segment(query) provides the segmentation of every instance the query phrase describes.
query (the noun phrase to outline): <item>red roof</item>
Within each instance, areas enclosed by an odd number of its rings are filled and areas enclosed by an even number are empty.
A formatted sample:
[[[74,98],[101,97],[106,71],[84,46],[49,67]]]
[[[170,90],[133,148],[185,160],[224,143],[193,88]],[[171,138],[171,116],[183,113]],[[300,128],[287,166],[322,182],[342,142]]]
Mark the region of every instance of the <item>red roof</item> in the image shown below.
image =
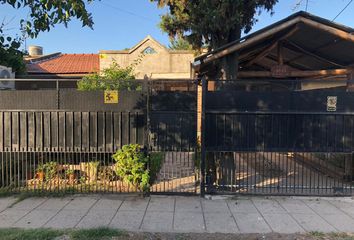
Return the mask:
[[[99,71],[99,54],[61,54],[55,57],[37,62],[32,60],[32,63],[27,64],[27,72],[35,74],[85,74]]]

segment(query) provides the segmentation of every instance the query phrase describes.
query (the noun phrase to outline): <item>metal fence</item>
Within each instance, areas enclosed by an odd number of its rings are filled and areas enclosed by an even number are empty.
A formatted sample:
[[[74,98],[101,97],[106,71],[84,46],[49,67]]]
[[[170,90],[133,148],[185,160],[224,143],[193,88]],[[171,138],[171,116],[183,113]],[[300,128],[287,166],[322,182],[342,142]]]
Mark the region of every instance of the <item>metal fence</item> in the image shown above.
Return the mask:
[[[352,195],[354,188],[354,161],[353,157],[354,109],[353,99],[354,94],[348,91],[347,85],[322,89],[317,88],[332,82],[326,82],[314,81],[318,85],[313,89],[304,89],[310,81],[288,81],[277,80],[275,83],[271,81],[257,81],[249,82],[240,80],[236,82],[203,82],[203,109],[202,130],[204,142],[202,145],[203,173],[202,179],[205,185],[201,188],[208,193],[223,193],[285,195]],[[335,99],[335,104],[328,101]]]
[[[150,193],[215,194],[319,195],[353,195],[354,169],[353,151],[354,147],[354,98],[349,82],[308,80],[278,80],[264,81],[202,81],[202,91],[198,95],[198,84],[193,81],[142,81],[134,80],[142,87],[134,91],[120,90],[118,104],[104,104],[104,91],[83,92],[68,88],[29,90],[0,91],[0,188],[9,191],[34,191],[117,192],[138,192],[137,188],[126,183],[116,175],[112,155],[124,145],[134,143],[141,145],[149,158],[148,167],[150,171]],[[199,113],[201,129],[197,126]],[[201,132],[199,141],[196,133]]]
[[[157,193],[172,193],[195,194],[200,190],[197,181],[196,154],[196,93],[196,84],[191,81],[158,81],[150,82],[137,80],[143,87],[136,91],[120,90],[118,104],[104,104],[104,91],[78,91],[74,89],[16,90],[0,91],[0,188],[7,191],[64,191],[87,192],[136,192],[141,191],[119,178],[115,172],[115,162],[111,155],[127,144],[140,144],[149,157],[148,167],[150,171],[150,191]]]

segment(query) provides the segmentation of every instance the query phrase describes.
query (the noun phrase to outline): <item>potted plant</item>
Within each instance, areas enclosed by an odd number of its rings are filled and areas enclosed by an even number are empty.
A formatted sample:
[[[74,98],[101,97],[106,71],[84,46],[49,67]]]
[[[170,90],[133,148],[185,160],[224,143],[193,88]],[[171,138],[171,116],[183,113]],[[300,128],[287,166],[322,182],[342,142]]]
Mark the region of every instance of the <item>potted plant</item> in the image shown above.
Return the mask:
[[[75,173],[73,169],[68,169],[65,171],[67,178],[68,176],[69,182],[70,183],[72,183],[70,184],[74,183],[75,177]]]
[[[53,161],[49,162],[48,162],[42,166],[44,167],[44,168],[46,181],[52,180],[56,177],[58,169],[58,163]]]
[[[45,173],[44,174],[45,168],[46,167],[42,164],[39,164],[36,171],[36,176],[40,181],[44,181]]]

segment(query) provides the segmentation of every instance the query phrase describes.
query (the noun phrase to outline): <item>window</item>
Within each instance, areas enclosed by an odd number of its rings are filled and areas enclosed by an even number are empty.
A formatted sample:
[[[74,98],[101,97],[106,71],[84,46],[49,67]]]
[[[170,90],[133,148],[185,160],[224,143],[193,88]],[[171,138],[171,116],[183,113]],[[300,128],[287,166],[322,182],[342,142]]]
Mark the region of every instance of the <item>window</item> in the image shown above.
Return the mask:
[[[147,47],[143,52],[143,54],[153,54],[157,53],[155,49],[150,47]]]

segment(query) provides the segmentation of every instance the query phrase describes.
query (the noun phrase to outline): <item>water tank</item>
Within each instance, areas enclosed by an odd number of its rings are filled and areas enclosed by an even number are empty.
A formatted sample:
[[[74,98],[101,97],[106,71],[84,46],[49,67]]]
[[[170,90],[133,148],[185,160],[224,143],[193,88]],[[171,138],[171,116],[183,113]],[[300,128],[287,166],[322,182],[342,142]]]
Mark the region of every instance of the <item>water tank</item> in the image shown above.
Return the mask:
[[[30,56],[39,56],[43,55],[43,48],[40,46],[29,46],[28,52]]]

